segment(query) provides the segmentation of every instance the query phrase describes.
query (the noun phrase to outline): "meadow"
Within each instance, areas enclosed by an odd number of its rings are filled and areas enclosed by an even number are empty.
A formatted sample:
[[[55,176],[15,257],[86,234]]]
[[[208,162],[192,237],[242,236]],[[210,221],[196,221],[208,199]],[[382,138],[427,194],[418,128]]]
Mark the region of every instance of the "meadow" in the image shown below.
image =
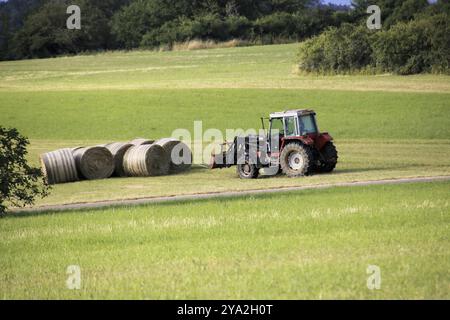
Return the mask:
[[[449,298],[449,209],[448,182],[394,185],[294,192],[267,196],[63,212],[15,213],[0,221],[0,297],[5,298],[289,298]],[[260,118],[271,112],[294,108],[312,108],[317,111],[319,128],[332,134],[339,151],[340,159],[335,173],[292,179],[281,176],[248,181],[238,179],[233,168],[213,171],[203,168],[200,159],[190,172],[172,176],[144,178],[120,178],[72,183],[54,186],[49,197],[37,201],[37,205],[72,203],[105,200],[324,184],[339,182],[450,175],[450,77],[435,75],[400,76],[386,75],[315,76],[298,74],[295,67],[296,44],[267,46],[166,52],[134,51],[0,63],[0,125],[16,127],[30,139],[29,162],[39,165],[39,154],[59,148],[126,140],[137,137],[160,138],[169,136],[177,127],[192,130],[194,121],[202,120],[204,129],[260,128]],[[73,264],[82,266],[83,289],[72,291],[65,287],[66,267]],[[369,264],[381,266],[383,281],[382,290],[368,290],[366,269]]]
[[[91,299],[135,298],[140,299],[336,299],[449,299],[450,224],[448,191],[450,182],[361,187],[316,190],[247,198],[239,198],[80,211],[12,215],[0,221],[0,298]],[[81,290],[69,290],[66,286],[66,270],[69,265],[78,265],[81,269]],[[367,288],[368,265],[378,266],[381,271],[381,287],[378,291]]]
[[[300,75],[295,72],[296,44],[285,45],[170,52],[117,52],[94,55],[0,63],[0,124],[16,127],[31,140],[29,160],[38,165],[39,154],[58,148],[128,140],[137,137],[158,138],[170,136],[176,128],[193,129],[193,122],[201,120],[204,128],[231,129],[261,128],[260,117],[289,108],[312,108],[317,111],[320,129],[331,133],[336,140],[341,158],[335,175],[319,176],[294,180],[283,177],[246,182],[235,180],[234,168],[212,172],[198,168],[187,174],[169,177],[146,179],[115,179],[103,181],[91,181],[55,186],[50,196],[37,204],[48,204],[209,192],[277,187],[332,182],[422,176],[444,175],[450,173],[450,142],[450,77],[423,75],[407,77],[391,76],[335,76],[319,77]],[[200,158],[199,163],[208,161]]]

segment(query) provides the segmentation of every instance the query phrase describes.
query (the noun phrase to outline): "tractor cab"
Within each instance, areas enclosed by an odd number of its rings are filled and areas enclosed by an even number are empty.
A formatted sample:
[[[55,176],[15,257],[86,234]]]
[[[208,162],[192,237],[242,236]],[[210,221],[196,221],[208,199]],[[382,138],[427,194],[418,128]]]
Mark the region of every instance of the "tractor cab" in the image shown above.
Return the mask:
[[[311,110],[289,110],[291,111],[278,112],[270,114],[269,122],[270,121],[268,136],[268,144],[274,146],[278,145],[281,147],[285,140],[295,139],[299,139],[302,137],[314,136],[319,133],[315,117],[316,113]],[[278,139],[278,144],[273,140]],[[272,152],[276,152],[278,150],[271,150]]]
[[[315,117],[315,112],[311,110],[291,110],[293,111],[278,112],[270,114],[270,127],[269,131],[271,136],[273,131],[278,131],[281,136],[285,137],[302,136],[310,134],[314,134],[318,133],[318,130]]]

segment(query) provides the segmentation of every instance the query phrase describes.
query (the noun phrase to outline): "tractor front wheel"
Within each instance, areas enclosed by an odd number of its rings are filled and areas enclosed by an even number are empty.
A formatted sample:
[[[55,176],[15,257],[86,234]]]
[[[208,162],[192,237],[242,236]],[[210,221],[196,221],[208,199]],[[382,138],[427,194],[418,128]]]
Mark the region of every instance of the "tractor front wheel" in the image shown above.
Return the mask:
[[[237,172],[240,178],[245,179],[255,179],[258,177],[259,173],[259,171],[255,164],[251,164],[247,161],[246,161],[242,164],[238,164],[237,167]]]
[[[311,171],[313,164],[313,156],[311,150],[306,146],[304,146],[298,143],[288,143],[283,149],[280,156],[280,165],[283,172],[285,174],[289,177],[295,177],[307,175]]]

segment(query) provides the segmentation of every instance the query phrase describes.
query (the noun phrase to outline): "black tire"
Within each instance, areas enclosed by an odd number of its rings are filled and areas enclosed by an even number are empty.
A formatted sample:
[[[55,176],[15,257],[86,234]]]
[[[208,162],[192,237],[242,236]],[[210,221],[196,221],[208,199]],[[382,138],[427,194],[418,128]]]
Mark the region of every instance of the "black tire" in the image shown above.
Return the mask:
[[[321,158],[318,167],[317,166],[317,171],[321,173],[328,173],[332,172],[335,168],[337,164],[338,158],[338,153],[336,148],[332,142],[327,142],[320,152],[321,156]]]
[[[237,167],[237,173],[241,179],[255,179],[258,177],[259,173],[259,169],[253,164],[249,164],[248,160],[247,162],[246,160],[244,164],[238,164]]]
[[[313,156],[310,148],[299,143],[288,143],[283,149],[280,156],[280,165],[283,173],[290,177],[295,177],[304,176],[308,174],[312,171],[313,165]]]

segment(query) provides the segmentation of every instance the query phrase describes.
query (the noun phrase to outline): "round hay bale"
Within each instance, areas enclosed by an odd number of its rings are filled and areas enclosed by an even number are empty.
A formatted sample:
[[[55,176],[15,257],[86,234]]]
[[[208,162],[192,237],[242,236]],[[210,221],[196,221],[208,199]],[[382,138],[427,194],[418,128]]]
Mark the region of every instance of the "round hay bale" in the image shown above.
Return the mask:
[[[73,155],[79,175],[89,180],[98,179],[102,179],[110,177],[114,170],[114,162],[113,157],[111,153],[107,148],[95,146],[93,147],[77,148],[73,150]]]
[[[185,171],[190,170],[192,163],[192,153],[189,147],[184,143],[176,139],[170,138],[159,139],[155,144],[162,146],[165,150],[169,158],[170,164],[169,173],[179,173]]]
[[[123,160],[123,167],[127,176],[138,176],[142,177],[149,176],[159,176],[168,174],[169,168],[169,160],[165,150],[161,146],[154,144],[150,145],[134,146],[128,149],[125,154]]]
[[[154,140],[150,140],[143,138],[138,138],[128,142],[131,144],[135,146],[148,145],[149,145],[154,143]]]
[[[79,181],[79,178],[75,161],[73,157],[71,149],[62,149],[42,154],[40,158],[43,174],[46,178],[49,184],[54,184]]]
[[[105,146],[111,153],[113,157],[114,161],[114,170],[113,175],[119,177],[127,176],[126,175],[123,166],[124,155],[129,148],[133,146],[132,144],[123,142],[115,142],[117,143],[112,143],[108,144]]]

